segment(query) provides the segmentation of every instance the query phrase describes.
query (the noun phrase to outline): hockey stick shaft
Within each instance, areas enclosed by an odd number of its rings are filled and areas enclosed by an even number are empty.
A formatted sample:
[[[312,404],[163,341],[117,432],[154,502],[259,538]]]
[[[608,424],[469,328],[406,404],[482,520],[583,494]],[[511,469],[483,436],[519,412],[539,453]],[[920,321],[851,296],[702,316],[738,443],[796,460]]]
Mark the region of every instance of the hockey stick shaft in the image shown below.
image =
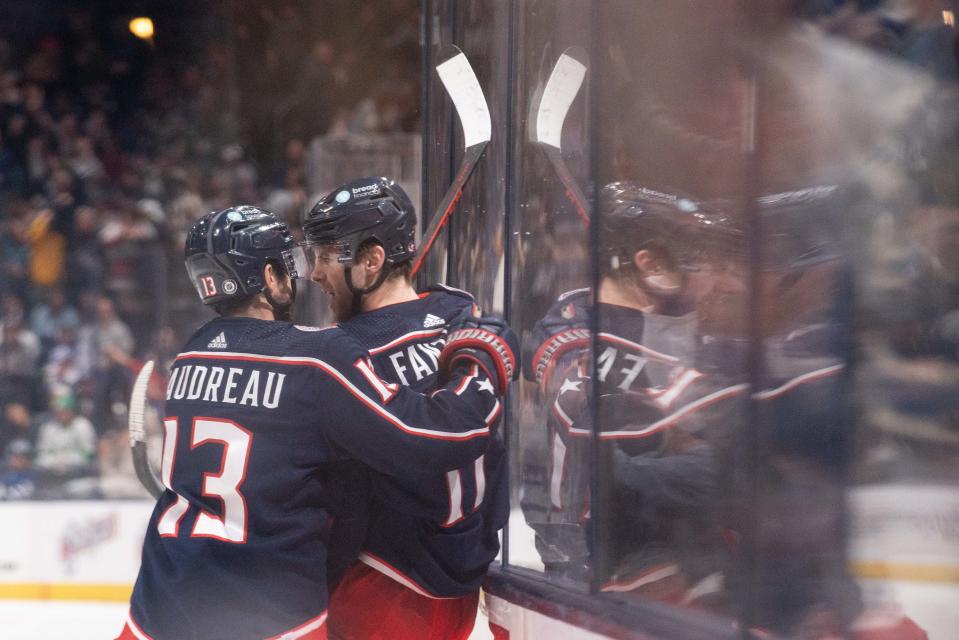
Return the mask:
[[[131,393],[128,417],[128,428],[134,468],[138,479],[147,491],[155,498],[159,498],[164,490],[163,484],[149,463],[144,421],[149,381],[155,365],[154,361],[150,360],[145,363],[136,376]]]
[[[433,246],[436,239],[455,209],[462,196],[463,189],[481,157],[485,152],[488,142],[481,142],[467,149],[462,163],[453,181],[423,235],[423,245],[412,268],[412,274],[414,278],[423,265]]]
[[[552,147],[544,146],[543,148],[546,154],[553,166],[564,187],[564,194],[573,206],[584,227],[588,228],[590,223],[590,217],[586,205],[586,200],[585,196],[563,160],[561,154],[560,150]]]
[[[464,53],[452,45],[446,45],[441,57],[444,61],[436,66],[437,73],[453,104],[463,130],[464,148],[463,159],[457,172],[422,236],[421,249],[410,272],[415,277],[424,264],[438,237],[462,197],[463,190],[478,162],[485,152],[491,137],[491,121],[487,101],[473,69]]]
[[[544,88],[537,110],[534,129],[535,139],[541,146],[563,185],[565,197],[571,202],[577,215],[585,227],[589,226],[590,218],[585,197],[563,158],[562,151],[562,137],[564,125],[575,98],[582,88],[587,71],[585,51],[578,47],[570,47],[557,59]]]

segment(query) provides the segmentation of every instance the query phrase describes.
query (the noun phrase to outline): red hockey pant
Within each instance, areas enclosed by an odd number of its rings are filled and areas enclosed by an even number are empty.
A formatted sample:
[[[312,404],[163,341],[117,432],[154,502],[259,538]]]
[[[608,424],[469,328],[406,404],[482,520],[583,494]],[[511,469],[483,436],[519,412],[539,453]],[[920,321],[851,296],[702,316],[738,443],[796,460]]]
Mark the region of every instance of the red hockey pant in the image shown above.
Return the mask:
[[[330,598],[328,623],[330,640],[467,640],[474,627],[478,604],[478,593],[459,598],[436,599],[423,596],[374,569],[357,561],[350,570]]]

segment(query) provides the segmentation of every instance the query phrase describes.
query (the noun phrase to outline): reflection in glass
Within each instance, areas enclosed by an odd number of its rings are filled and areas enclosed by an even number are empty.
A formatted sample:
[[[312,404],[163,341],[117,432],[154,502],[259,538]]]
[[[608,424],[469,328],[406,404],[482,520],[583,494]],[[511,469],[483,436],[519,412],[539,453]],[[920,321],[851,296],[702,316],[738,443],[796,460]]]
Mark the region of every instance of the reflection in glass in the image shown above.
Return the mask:
[[[741,317],[745,290],[741,233],[723,213],[688,198],[657,192],[627,183],[614,183],[604,188],[601,196],[600,287],[596,309],[600,321],[595,366],[598,425],[605,493],[597,509],[604,563],[596,568],[601,590],[630,598],[642,598],[697,607],[718,607],[722,598],[726,557],[719,510],[722,458],[728,453],[731,435],[741,420],[745,355],[741,338],[727,330],[738,325],[722,320]]]
[[[874,631],[898,638],[950,637],[959,624],[954,602],[959,550],[955,537],[959,355],[959,202],[955,28],[945,18],[954,2],[795,2],[788,0],[689,2],[528,0],[516,3],[514,76],[496,91],[515,91],[506,197],[511,208],[507,308],[524,341],[526,375],[511,398],[514,510],[509,532],[509,564],[542,571],[555,584],[635,604],[655,601],[728,615],[742,625],[796,638],[867,637]],[[583,193],[600,196],[588,214],[600,238],[595,247],[531,129],[548,78],[562,52],[587,51],[585,89],[574,97],[560,133],[561,158]],[[456,270],[468,270],[472,261],[461,255]]]
[[[539,322],[562,293],[585,287],[590,283],[588,235],[578,214],[565,195],[564,187],[540,145],[534,142],[536,118],[532,115],[559,56],[571,46],[586,47],[591,4],[573,0],[527,0],[517,4],[517,38],[514,112],[510,114],[515,128],[512,172],[506,179],[514,181],[511,234],[512,264],[509,272],[511,299],[507,300],[512,326],[519,331],[523,340],[525,376],[514,388],[510,403],[511,408],[514,515],[509,528],[509,564],[547,572],[555,579],[557,566],[567,567],[575,561],[581,567],[575,572],[563,570],[563,574],[584,574],[587,552],[580,528],[570,527],[570,540],[577,546],[568,558],[566,552],[544,548],[544,541],[535,529],[552,518],[549,466],[554,454],[547,427],[550,415],[551,384],[540,384],[546,377],[553,381],[552,372],[537,371],[530,365],[537,353],[544,354]],[[559,131],[563,160],[573,178],[586,188],[588,146],[585,90],[577,92]],[[588,332],[580,326],[572,335],[569,356],[573,361],[588,342]]]

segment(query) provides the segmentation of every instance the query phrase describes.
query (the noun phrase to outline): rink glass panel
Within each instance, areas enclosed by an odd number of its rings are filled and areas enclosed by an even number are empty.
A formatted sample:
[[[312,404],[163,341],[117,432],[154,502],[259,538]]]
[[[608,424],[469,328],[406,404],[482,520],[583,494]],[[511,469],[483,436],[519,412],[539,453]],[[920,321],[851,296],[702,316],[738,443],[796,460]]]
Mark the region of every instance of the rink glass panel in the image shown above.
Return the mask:
[[[544,335],[534,330],[562,293],[590,286],[588,234],[541,146],[535,143],[536,111],[554,64],[567,47],[587,48],[589,9],[584,3],[569,1],[522,1],[515,4],[511,157],[511,165],[509,305],[510,319],[523,341],[527,372],[515,386],[510,403],[510,432],[513,516],[508,527],[506,556],[510,566],[546,574],[552,582],[561,581],[572,590],[584,590],[584,583],[553,571],[557,553],[565,553],[553,545],[548,529],[555,524],[554,500],[557,486],[551,475],[559,445],[549,424],[556,390],[538,383],[532,362]],[[581,185],[587,184],[590,143],[587,122],[587,94],[585,84],[574,98],[562,132],[563,155],[571,173]],[[571,539],[585,563],[586,543],[581,529],[570,527]]]
[[[579,45],[589,56],[587,80],[573,102],[562,131],[563,160],[589,200],[611,181],[623,180],[688,201],[729,226],[684,271],[687,299],[630,326],[627,315],[598,298],[587,302],[588,324],[679,360],[670,366],[617,348],[606,336],[588,332],[580,382],[557,377],[549,388],[526,376],[513,386],[506,429],[510,444],[513,517],[504,535],[506,575],[536,576],[573,594],[624,601],[648,620],[728,620],[786,635],[843,630],[866,612],[897,604],[933,637],[946,637],[959,621],[953,612],[959,545],[955,538],[958,367],[959,221],[956,151],[954,30],[938,9],[907,29],[892,3],[859,3],[849,24],[837,20],[830,3],[750,2],[564,2],[555,0],[490,3],[478,12],[455,5],[442,29],[471,56],[493,112],[493,143],[463,199],[453,237],[450,282],[475,290],[487,308],[502,308],[520,335],[528,358],[536,354],[534,328],[563,292],[600,283],[611,245],[629,234],[592,207],[593,232],[583,227],[534,134],[536,109],[554,63],[566,48]],[[674,404],[659,403],[665,419],[687,402],[708,401],[711,409],[643,433],[655,422],[648,401],[691,369],[699,374]],[[581,392],[581,405],[564,406],[578,440],[558,441],[553,418],[558,397]],[[571,513],[556,466],[575,464],[580,513]],[[433,154],[427,192],[438,201],[450,171]],[[641,388],[617,388],[635,372]],[[428,113],[441,113],[435,92]],[[457,147],[444,160],[456,167]]]
[[[586,459],[591,463],[586,497],[591,589],[601,596],[645,608],[655,603],[735,617],[739,608],[732,575],[745,560],[743,551],[731,548],[749,525],[750,513],[731,501],[737,458],[748,441],[749,326],[746,322],[750,293],[746,216],[750,149],[745,140],[750,109],[750,79],[744,71],[739,45],[748,38],[748,25],[736,3],[639,3],[622,1],[599,4],[594,17],[591,69],[592,135],[598,149],[591,164],[599,202],[608,202],[603,189],[621,192],[619,205],[593,207],[593,250],[599,294],[592,303],[596,323],[586,398],[592,404],[579,421],[595,431],[587,441]]]
[[[423,61],[422,72],[422,120],[423,152],[422,197],[419,234],[425,229],[452,179],[456,164],[462,159],[462,132],[449,99],[435,70],[436,65],[442,62],[440,48],[443,43],[459,42],[459,21],[452,7],[452,3],[442,0],[424,0],[422,4],[423,12],[421,39]],[[448,233],[441,233],[421,270],[418,282],[429,283],[446,280],[447,274]]]

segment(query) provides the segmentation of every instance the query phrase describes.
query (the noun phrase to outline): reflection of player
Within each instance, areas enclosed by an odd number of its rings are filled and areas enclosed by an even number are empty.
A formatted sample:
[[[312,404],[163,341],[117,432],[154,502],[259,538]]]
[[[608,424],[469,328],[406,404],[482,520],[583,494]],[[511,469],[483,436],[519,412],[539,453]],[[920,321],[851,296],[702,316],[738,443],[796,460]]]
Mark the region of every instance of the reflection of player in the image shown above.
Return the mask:
[[[594,365],[598,378],[597,391],[605,455],[613,456],[613,493],[637,507],[610,513],[603,532],[609,564],[595,569],[609,591],[660,590],[668,583],[673,590],[678,572],[675,548],[681,523],[686,530],[713,530],[710,513],[704,506],[717,481],[713,449],[702,439],[674,427],[681,421],[668,418],[690,398],[704,397],[703,374],[690,367],[697,346],[698,320],[693,308],[696,299],[707,295],[721,283],[725,288],[742,287],[727,273],[709,269],[710,246],[725,227],[722,218],[706,211],[690,200],[649,190],[627,183],[612,183],[601,194],[602,243],[598,350]],[[591,296],[587,289],[565,293],[535,328],[534,355],[529,360],[529,375],[539,381],[550,404],[548,446],[551,455],[545,499],[529,494],[524,504],[546,570],[580,579],[587,575],[585,533],[590,508],[587,452],[592,419],[588,404],[590,383],[588,355]],[[739,388],[727,392],[732,396],[743,391]]]
[[[861,614],[860,592],[848,571],[843,516],[845,487],[851,455],[852,424],[849,412],[849,273],[835,233],[835,222],[845,211],[843,189],[828,185],[765,196],[758,201],[763,218],[765,261],[759,289],[763,348],[762,388],[752,392],[755,441],[740,431],[724,465],[730,472],[724,521],[733,530],[744,531],[743,523],[756,523],[752,549],[734,545],[732,569],[727,575],[727,587],[737,601],[752,600],[751,623],[790,637],[921,640],[927,635],[899,611],[871,609]],[[746,555],[762,558],[751,575],[738,572]],[[753,468],[746,455],[751,448],[759,452]]]
[[[361,545],[360,561],[351,568],[330,599],[330,626],[333,637],[346,639],[405,638],[454,640],[468,637],[473,628],[479,589],[487,568],[499,549],[497,533],[509,517],[504,445],[493,438],[485,454],[467,467],[447,472],[426,468],[415,478],[404,479],[381,473],[370,474],[372,494],[368,504],[357,496],[336,515],[334,561],[354,560],[350,545]],[[438,356],[446,341],[448,322],[474,306],[470,294],[436,284],[419,295],[411,284],[410,261],[415,251],[415,210],[401,187],[384,178],[364,178],[339,187],[317,203],[305,224],[306,236],[317,259],[311,277],[329,294],[340,328],[358,338],[385,379],[427,393],[437,385]],[[466,384],[492,392],[488,378],[480,373]],[[355,471],[348,476],[356,494]]]
[[[510,365],[499,357],[509,350],[476,353],[476,344],[465,350],[452,339],[440,356],[440,363],[454,362],[449,385],[430,398],[378,379],[366,351],[348,334],[334,327],[321,331],[274,320],[286,314],[296,293],[292,281],[306,271],[287,229],[271,213],[252,207],[236,207],[202,217],[187,235],[186,266],[202,300],[222,315],[199,328],[176,358],[167,391],[162,477],[166,489],[150,518],[124,640],[200,638],[230,640],[276,638],[326,639],[328,490],[320,478],[327,464],[351,455],[382,471],[398,475],[418,474],[422,468],[453,469],[467,465],[484,452],[490,429],[488,418],[498,407],[497,394],[467,384],[476,375],[472,358]],[[491,338],[493,345],[513,340],[507,329]]]

